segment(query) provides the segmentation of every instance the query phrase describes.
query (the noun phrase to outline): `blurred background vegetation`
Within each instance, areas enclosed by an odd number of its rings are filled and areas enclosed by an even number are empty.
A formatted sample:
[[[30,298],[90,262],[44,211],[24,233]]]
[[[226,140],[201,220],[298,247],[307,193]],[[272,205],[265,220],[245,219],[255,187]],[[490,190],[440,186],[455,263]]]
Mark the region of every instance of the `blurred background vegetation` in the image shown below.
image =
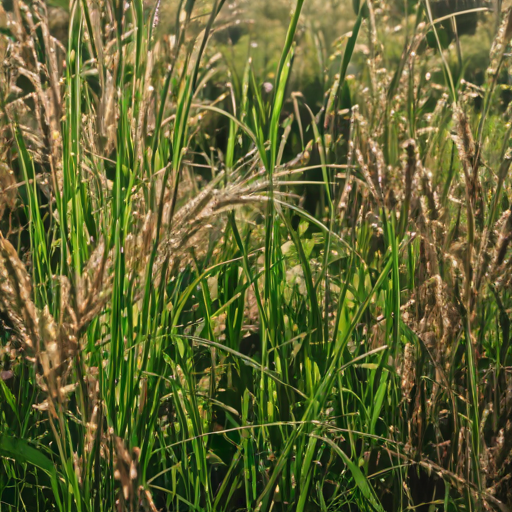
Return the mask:
[[[226,80],[235,80],[240,84],[248,56],[252,59],[259,80],[271,84],[275,77],[275,72],[281,53],[281,46],[287,31],[289,16],[295,4],[292,0],[240,0],[227,3],[219,17],[210,54],[220,52],[224,66],[224,75],[217,73],[216,78],[222,90]],[[304,6],[296,37],[297,48],[288,91],[299,91],[311,108],[321,106],[342,57],[344,45],[351,32],[356,16],[354,9],[356,0],[309,0]],[[492,3],[481,0],[437,0],[431,3],[434,18],[448,17],[450,13],[486,7],[491,12],[476,12],[457,17],[455,35],[452,19],[448,18],[438,28],[443,45],[449,49],[447,56],[449,63],[461,78],[476,86],[482,86],[488,62],[489,49],[496,33],[497,20]],[[415,1],[380,1],[374,14],[380,18],[376,28],[379,45],[377,50],[383,69],[395,69],[400,59],[406,35],[411,32],[417,14]],[[49,3],[49,22],[52,33],[66,45],[69,17],[68,8],[55,0]],[[178,2],[162,0],[160,7],[160,21],[157,28],[157,37],[162,37],[164,41],[171,36],[169,28],[175,25]],[[348,74],[363,79],[359,74],[367,72],[363,59],[369,54],[368,41],[359,38],[355,55],[349,66]],[[189,29],[192,38],[196,21],[196,36],[202,26],[202,22],[208,11],[208,2],[195,2],[196,15]],[[504,69],[501,81],[505,87],[512,84],[508,71]],[[144,4],[149,11],[156,3],[152,0]],[[440,62],[434,59],[431,66],[435,72]],[[507,2],[500,2],[500,9],[508,8]],[[11,0],[3,0],[8,9]],[[434,46],[431,38],[430,47]]]

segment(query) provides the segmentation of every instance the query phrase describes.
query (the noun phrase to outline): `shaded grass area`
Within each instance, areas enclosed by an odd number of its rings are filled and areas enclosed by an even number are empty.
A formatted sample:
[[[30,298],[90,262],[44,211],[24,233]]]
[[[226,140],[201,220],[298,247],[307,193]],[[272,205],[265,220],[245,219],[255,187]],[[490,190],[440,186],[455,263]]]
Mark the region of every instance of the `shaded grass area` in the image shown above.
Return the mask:
[[[466,70],[460,26],[427,2],[408,6],[407,15],[386,4],[354,2],[354,28],[326,49],[311,30],[325,87],[319,105],[291,87],[304,0],[296,1],[271,83],[259,74],[248,53],[240,74],[217,49],[216,33],[226,29],[225,1],[177,1],[171,33],[159,34],[160,2],[71,2],[67,48],[50,34],[46,4],[15,1],[2,13],[9,22],[2,31],[0,207],[0,332],[2,363],[0,378],[0,510],[110,511],[114,510],[287,511],[510,510],[512,415],[510,332],[511,299],[510,114],[503,77],[510,64],[511,13],[481,21],[497,27],[482,87],[461,80]],[[401,58],[390,58],[385,47],[395,32],[400,19]],[[480,4],[454,14],[479,16],[488,8]]]

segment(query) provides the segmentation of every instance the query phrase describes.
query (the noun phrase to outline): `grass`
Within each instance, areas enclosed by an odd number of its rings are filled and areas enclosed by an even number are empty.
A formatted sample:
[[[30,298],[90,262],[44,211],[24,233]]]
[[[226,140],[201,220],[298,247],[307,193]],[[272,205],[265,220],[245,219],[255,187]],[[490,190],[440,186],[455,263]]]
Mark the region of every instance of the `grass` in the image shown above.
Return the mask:
[[[503,77],[510,64],[511,13],[503,12],[481,86],[462,80],[468,62],[454,22],[455,40],[447,47],[444,20],[434,19],[428,0],[409,6],[407,17],[398,7],[377,2],[356,3],[353,30],[338,40],[330,58],[311,22],[306,30],[326,67],[318,83],[325,84],[323,103],[308,105],[307,96],[292,90],[294,62],[303,55],[303,0],[296,1],[271,87],[254,67],[249,53],[240,77],[215,45],[227,6],[223,0],[177,2],[175,24],[165,36],[159,30],[160,2],[150,8],[141,1],[71,2],[67,48],[51,35],[45,3],[14,0],[2,15],[10,21],[2,31],[0,210],[0,335],[3,370],[0,375],[0,510],[13,511],[301,511],[511,510],[512,416],[510,328],[511,300],[510,113]],[[387,39],[404,47],[399,60],[385,53]],[[496,16],[479,22],[494,31]]]

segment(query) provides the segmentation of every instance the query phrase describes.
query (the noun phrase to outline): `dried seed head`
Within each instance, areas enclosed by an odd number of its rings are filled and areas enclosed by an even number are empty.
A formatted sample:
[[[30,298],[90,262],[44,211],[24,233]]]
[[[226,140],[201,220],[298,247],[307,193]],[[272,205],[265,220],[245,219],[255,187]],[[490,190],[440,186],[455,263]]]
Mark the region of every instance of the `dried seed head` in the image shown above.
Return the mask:
[[[0,162],[0,221],[3,215],[6,210],[12,210],[16,203],[16,199],[17,191],[15,178],[8,166]]]
[[[403,397],[408,401],[411,401],[410,394],[415,382],[415,373],[416,369],[415,364],[415,358],[414,347],[411,343],[407,343],[404,348],[404,354],[401,373],[402,379],[401,384]]]
[[[8,317],[17,331],[26,347],[37,351],[39,338],[38,333],[38,318],[37,311],[31,299],[32,290],[30,277],[14,248],[0,233],[0,308]]]
[[[475,155],[475,144],[468,120],[466,114],[459,107],[455,107],[453,116],[454,120],[456,133],[454,137],[453,137],[456,144],[461,162],[465,171],[469,177],[470,171],[472,168]]]
[[[512,37],[512,9],[509,9],[505,16],[490,50],[490,64],[486,71],[489,76],[495,76],[498,72],[502,63],[502,57]]]
[[[509,244],[512,239],[512,212],[510,209],[506,214],[506,219],[504,223],[498,242],[496,246],[495,257],[495,267],[499,266],[503,263]]]
[[[416,171],[417,163],[418,158],[417,157],[416,144],[414,139],[410,139],[403,145],[406,151],[405,172],[405,199],[409,202],[411,197],[412,189],[413,178]]]

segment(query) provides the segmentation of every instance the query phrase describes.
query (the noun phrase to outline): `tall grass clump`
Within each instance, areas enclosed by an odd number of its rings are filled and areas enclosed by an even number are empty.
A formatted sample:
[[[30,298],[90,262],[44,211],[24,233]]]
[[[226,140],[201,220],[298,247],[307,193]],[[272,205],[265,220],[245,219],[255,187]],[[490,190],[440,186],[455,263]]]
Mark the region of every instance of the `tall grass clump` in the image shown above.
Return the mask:
[[[511,110],[506,79],[510,64],[511,10],[485,15],[490,7],[478,2],[437,15],[439,7],[428,0],[402,6],[381,1],[354,2],[353,28],[327,47],[306,0],[295,1],[274,71],[263,76],[251,60],[257,41],[243,50],[231,39],[244,10],[220,0],[179,0],[172,5],[173,23],[162,27],[166,2],[72,0],[64,15],[68,36],[56,39],[46,3],[12,0],[0,9],[0,355],[0,511],[290,511],[512,510],[511,241]],[[461,16],[468,16],[493,39],[486,73],[472,80]],[[293,90],[295,62],[316,52],[320,96]],[[245,57],[242,66],[233,66],[234,49]]]

